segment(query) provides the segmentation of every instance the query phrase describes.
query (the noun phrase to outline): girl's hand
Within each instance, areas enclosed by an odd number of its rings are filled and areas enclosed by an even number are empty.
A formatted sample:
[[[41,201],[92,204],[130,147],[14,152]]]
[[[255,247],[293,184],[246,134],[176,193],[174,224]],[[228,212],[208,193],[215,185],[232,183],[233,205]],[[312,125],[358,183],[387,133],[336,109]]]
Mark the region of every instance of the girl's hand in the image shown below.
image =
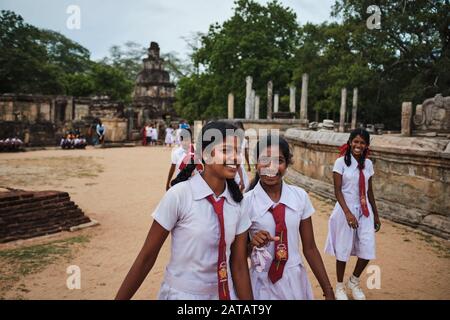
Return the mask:
[[[375,232],[378,232],[379,231],[381,227],[381,223],[378,215],[377,215],[375,216],[374,217],[374,224]]]
[[[268,232],[264,230],[260,230],[253,235],[251,242],[252,247],[260,247],[258,248],[265,246],[271,241],[278,241],[279,239],[279,237],[272,237],[269,232]]]
[[[354,229],[358,228],[358,222],[356,218],[353,214],[349,213],[344,214],[346,215],[347,222],[350,227]]]

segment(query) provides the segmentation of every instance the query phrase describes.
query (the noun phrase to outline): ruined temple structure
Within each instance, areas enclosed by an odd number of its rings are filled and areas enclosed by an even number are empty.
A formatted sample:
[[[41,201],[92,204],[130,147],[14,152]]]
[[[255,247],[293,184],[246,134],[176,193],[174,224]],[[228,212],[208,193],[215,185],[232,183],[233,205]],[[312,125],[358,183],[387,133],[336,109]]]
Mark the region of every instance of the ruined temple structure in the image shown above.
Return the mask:
[[[160,56],[160,46],[155,42],[151,42],[148,52],[148,57],[143,59],[143,69],[138,73],[133,94],[133,103],[135,126],[139,128],[143,126],[148,120],[161,119],[168,119],[172,118],[176,115],[173,107],[175,91],[175,85],[171,83],[169,73],[164,68],[164,61]]]
[[[415,114],[413,118],[414,126],[415,124],[417,130],[422,131],[432,131],[439,132],[450,133],[450,96],[444,98],[440,93],[433,98],[426,99],[421,105],[417,105],[416,108]]]
[[[0,243],[46,235],[64,231],[72,231],[83,226],[92,226],[97,223],[91,220],[70,198],[69,194],[65,192],[53,191],[37,191],[9,190],[0,188]]]

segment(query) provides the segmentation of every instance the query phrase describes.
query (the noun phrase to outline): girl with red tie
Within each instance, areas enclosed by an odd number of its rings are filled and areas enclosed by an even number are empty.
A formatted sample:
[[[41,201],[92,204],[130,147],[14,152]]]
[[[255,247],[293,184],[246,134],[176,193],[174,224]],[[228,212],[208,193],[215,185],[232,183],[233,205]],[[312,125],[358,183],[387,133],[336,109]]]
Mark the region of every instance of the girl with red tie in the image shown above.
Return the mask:
[[[282,137],[274,136],[268,136],[260,139],[257,145],[256,153],[257,157],[256,176],[242,202],[243,211],[248,212],[252,223],[250,230],[251,240],[249,244],[252,259],[252,263],[250,271],[254,296],[258,300],[308,300],[313,299],[312,290],[300,252],[299,243],[301,239],[304,254],[313,272],[320,284],[326,299],[334,299],[334,294],[318,249],[315,242],[311,216],[314,211],[308,195],[303,189],[286,183],[283,179],[292,157],[288,143]]]
[[[206,300],[253,299],[247,262],[247,242],[250,220],[247,214],[241,210],[242,194],[234,180],[238,164],[238,137],[233,133],[237,128],[224,122],[210,122],[202,128],[202,136],[196,149],[198,159],[202,160],[205,169],[200,173],[190,177],[197,165],[190,162],[178,175],[186,178],[169,189],[153,213],[154,220],[143,247],[125,279],[115,299],[130,299],[139,287],[153,266],[159,251],[167,237],[171,232],[171,258],[166,270],[158,298],[165,300]]]
[[[333,170],[334,188],[337,202],[330,217],[325,252],[336,257],[336,267],[337,275],[336,296],[337,300],[348,300],[346,289],[350,289],[355,300],[365,300],[365,296],[360,286],[360,276],[370,260],[375,259],[375,233],[380,227],[380,222],[372,188],[373,164],[367,157],[369,153],[370,135],[366,130],[357,128],[351,132],[348,142],[342,146],[340,156],[335,162]],[[352,275],[345,286],[343,282],[346,264],[351,255],[359,257]]]

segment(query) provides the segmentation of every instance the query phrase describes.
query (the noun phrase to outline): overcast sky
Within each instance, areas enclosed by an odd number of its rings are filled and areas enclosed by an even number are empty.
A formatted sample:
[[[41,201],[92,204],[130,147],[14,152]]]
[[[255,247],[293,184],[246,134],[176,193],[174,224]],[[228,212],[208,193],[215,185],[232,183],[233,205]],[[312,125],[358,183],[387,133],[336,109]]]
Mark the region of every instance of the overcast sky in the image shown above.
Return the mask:
[[[90,50],[92,59],[100,59],[108,54],[108,49],[113,45],[133,41],[148,47],[151,40],[159,43],[162,52],[178,52],[181,58],[185,58],[188,51],[184,37],[188,37],[197,32],[207,32],[209,25],[216,22],[221,23],[231,17],[234,0],[83,0],[0,0],[0,9],[12,10],[23,17],[26,22],[38,27],[57,31],[74,40]],[[329,13],[335,0],[281,0],[282,5],[291,7],[296,12],[299,24],[310,22],[319,23],[330,19]],[[66,24],[70,14],[66,13],[67,9],[71,5],[77,5],[80,9],[80,29],[69,29]],[[261,0],[260,4],[268,1]]]

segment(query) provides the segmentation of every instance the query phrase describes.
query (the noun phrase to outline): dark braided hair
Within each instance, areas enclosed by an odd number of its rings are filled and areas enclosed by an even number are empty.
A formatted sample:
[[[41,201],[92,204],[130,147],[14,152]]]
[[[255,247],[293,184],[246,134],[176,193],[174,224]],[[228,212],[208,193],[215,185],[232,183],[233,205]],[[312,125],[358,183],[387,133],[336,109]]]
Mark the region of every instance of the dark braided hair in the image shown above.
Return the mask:
[[[280,150],[286,160],[286,165],[289,166],[292,162],[292,155],[290,151],[290,147],[288,143],[284,138],[280,136],[276,136],[276,139],[272,139],[273,135],[269,135],[264,137],[260,138],[256,146],[255,153],[256,158],[255,163],[257,162],[261,153],[266,149],[270,147],[275,144],[278,140]],[[252,181],[250,185],[248,190],[252,190],[256,186],[260,179],[258,172],[256,172],[255,177]],[[265,144],[262,143],[265,142]]]
[[[205,163],[202,157],[203,150],[211,144],[217,143],[219,142],[215,142],[214,136],[209,140],[203,139],[206,131],[210,129],[214,129],[219,131],[224,142],[227,134],[227,130],[233,130],[233,132],[238,129],[234,125],[228,122],[220,121],[213,121],[208,123],[202,128],[201,135],[197,140],[196,153],[197,159],[201,159],[202,163]],[[191,176],[196,167],[195,159],[191,159],[189,164],[182,170],[179,173],[175,179],[171,181],[171,185],[173,186],[181,182],[188,180]],[[227,186],[230,193],[234,201],[239,203],[243,198],[242,194],[237,183],[236,183],[234,179],[226,179]]]
[[[344,157],[345,164],[349,167],[351,164],[351,141],[359,135],[366,143],[368,147],[370,143],[370,135],[365,129],[361,128],[358,128],[351,131],[349,139],[347,142],[347,149],[345,154]],[[359,168],[364,169],[365,160],[367,156],[368,148],[366,148],[363,152],[358,162]]]

